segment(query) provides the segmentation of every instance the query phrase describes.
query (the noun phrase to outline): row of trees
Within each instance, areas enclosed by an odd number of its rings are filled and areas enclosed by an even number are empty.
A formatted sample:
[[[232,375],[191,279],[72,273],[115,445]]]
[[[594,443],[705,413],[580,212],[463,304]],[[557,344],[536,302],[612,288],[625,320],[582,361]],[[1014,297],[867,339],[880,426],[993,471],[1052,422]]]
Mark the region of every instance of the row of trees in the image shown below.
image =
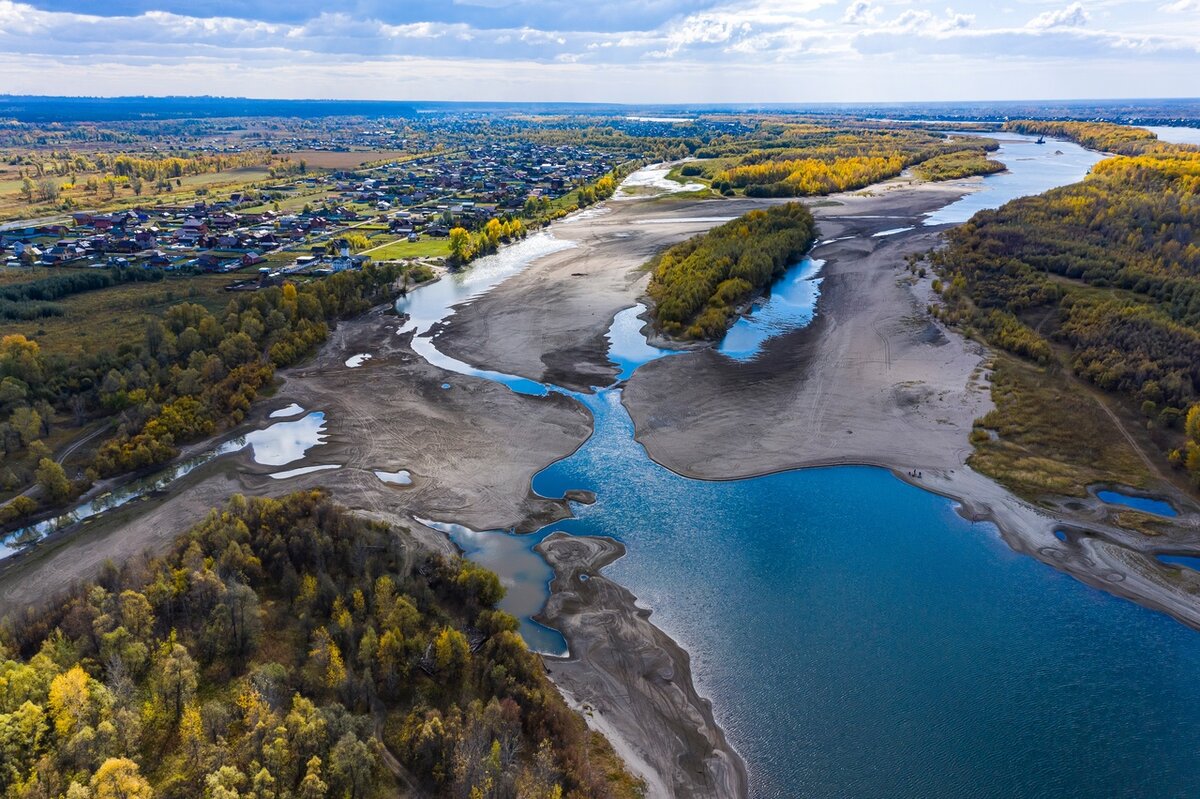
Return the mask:
[[[1149,131],[1101,123],[1013,123],[1013,130],[1071,137],[1089,146],[1142,153],[1100,162],[1085,181],[977,214],[971,221],[947,233],[948,248],[931,256],[942,274],[947,319],[972,325],[994,344],[1022,356],[1045,362],[1050,356],[1049,342],[1031,326],[1033,321],[1068,349],[1072,370],[1100,388],[1124,395],[1150,419],[1165,440],[1172,436],[1173,461],[1191,464],[1200,480],[1200,456],[1192,459],[1186,444],[1180,449],[1178,428],[1200,399],[1200,247],[1195,243],[1200,232],[1200,149],[1157,142]]]
[[[788,203],[765,210],[756,210],[668,249],[650,262],[651,279],[647,293],[655,303],[653,312],[657,327],[668,335],[694,339],[717,339],[724,335],[730,320],[740,304],[764,288],[810,248],[815,237],[815,225],[810,212],[801,203]]]
[[[275,500],[235,498],[181,538],[167,557],[132,561],[119,571],[112,569],[45,611],[11,611],[0,630],[0,793],[11,799],[189,799],[324,799],[363,799],[397,795],[399,779],[415,778],[422,792],[445,797],[613,797],[633,795],[634,784],[618,766],[610,779],[611,753],[565,705],[515,631],[516,621],[493,607],[503,593],[496,576],[458,559],[429,558],[410,549],[405,534],[342,512],[317,490]],[[396,774],[386,764],[387,745],[407,770]]]
[[[482,228],[474,232],[462,227],[452,228],[449,233],[450,260],[457,265],[463,265],[478,257],[495,252],[501,244],[525,237],[527,233],[524,223],[518,218],[503,219],[491,218]]]

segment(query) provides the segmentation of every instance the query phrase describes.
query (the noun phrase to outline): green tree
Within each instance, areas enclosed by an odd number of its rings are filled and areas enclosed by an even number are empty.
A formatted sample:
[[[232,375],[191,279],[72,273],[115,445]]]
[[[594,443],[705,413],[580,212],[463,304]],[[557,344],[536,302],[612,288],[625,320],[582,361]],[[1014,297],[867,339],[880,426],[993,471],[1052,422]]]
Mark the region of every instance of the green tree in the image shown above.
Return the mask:
[[[178,642],[173,631],[170,638],[161,645],[156,665],[155,690],[170,712],[172,722],[179,719],[187,702],[194,696],[197,684],[197,667],[186,647]]]
[[[43,458],[39,463],[35,473],[36,482],[46,493],[51,502],[60,503],[68,499],[72,493],[72,485],[61,465],[49,458]]]

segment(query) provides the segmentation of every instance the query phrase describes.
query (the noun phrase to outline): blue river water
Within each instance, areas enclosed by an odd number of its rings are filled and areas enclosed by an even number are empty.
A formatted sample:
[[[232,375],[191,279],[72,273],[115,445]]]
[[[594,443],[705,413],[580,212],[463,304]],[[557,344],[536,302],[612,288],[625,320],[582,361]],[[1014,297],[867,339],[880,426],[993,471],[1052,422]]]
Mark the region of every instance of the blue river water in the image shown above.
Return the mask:
[[[982,179],[984,187],[926,216],[925,225],[964,223],[979,211],[995,208],[1011,199],[1041,193],[1053,188],[1082,180],[1093,165],[1104,158],[1100,154],[1063,140],[1048,139],[1042,144],[1036,144],[1037,137],[1005,132],[985,134],[961,134],[985,136],[999,141],[1000,149],[989,156],[1006,164],[1007,171],[987,176]]]
[[[1183,144],[1200,145],[1200,128],[1180,126],[1144,126],[1149,130],[1155,133],[1160,140],[1172,143]]]
[[[533,620],[546,598],[551,571],[532,548],[550,532],[613,536],[626,544],[628,554],[605,571],[654,611],[654,621],[689,650],[700,692],[713,699],[718,719],[750,768],[753,797],[840,796],[855,797],[1200,796],[1200,636],[1167,617],[1100,592],[1008,548],[991,524],[965,522],[950,501],[908,485],[884,470],[862,467],[814,469],[725,482],[692,481],[652,462],[636,440],[618,388],[576,394],[550,385],[533,391],[524,377],[494,376],[518,393],[564,392],[587,406],[594,416],[594,434],[579,450],[536,475],[531,486],[539,494],[558,498],[571,488],[595,491],[594,505],[573,504],[574,516],[526,536],[468,529],[440,519],[429,522],[448,533],[469,557],[497,571],[509,591],[502,605],[519,618],[529,646],[548,653],[565,652],[563,637]],[[746,321],[746,341],[725,343],[729,357],[751,357],[774,330],[806,324],[814,312],[819,264],[807,260],[788,271],[766,304]],[[644,362],[672,354],[646,344],[637,307],[618,313],[609,334],[611,358],[626,379]],[[1009,187],[992,194],[993,205],[1008,199]],[[450,363],[430,345],[435,362]]]
[[[1102,490],[1097,492],[1097,497],[1106,503],[1122,505],[1145,512],[1168,517],[1174,517],[1179,514],[1169,502],[1163,500],[1137,496],[1110,490]]]

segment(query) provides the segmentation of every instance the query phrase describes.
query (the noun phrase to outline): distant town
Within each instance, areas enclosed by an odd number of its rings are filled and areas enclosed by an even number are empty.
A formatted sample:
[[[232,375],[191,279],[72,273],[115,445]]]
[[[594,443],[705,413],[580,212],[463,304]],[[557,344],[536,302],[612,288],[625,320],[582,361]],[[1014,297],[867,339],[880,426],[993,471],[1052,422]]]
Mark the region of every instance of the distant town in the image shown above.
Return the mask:
[[[225,273],[254,268],[262,280],[289,274],[324,274],[357,268],[371,260],[446,256],[452,228],[478,229],[494,218],[538,218],[573,191],[593,182],[636,153],[574,145],[546,145],[517,141],[501,141],[455,150],[360,165],[356,168],[319,169],[298,158],[293,176],[218,196],[201,189],[193,202],[140,202],[121,210],[74,210],[57,218],[13,222],[0,226],[0,254],[6,267],[59,266],[136,267],[161,270]],[[361,153],[364,159],[405,145],[386,132],[351,136],[349,141],[291,139],[258,143],[286,152],[339,155],[344,163],[355,160],[350,146],[383,148]]]

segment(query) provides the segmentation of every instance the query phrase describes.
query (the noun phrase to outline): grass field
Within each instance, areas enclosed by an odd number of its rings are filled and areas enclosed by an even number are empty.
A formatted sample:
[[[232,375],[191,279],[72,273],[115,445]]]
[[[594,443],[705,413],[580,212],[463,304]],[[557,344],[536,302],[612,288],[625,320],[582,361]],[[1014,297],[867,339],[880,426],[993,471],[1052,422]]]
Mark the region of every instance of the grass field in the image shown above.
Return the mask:
[[[977,449],[969,461],[972,467],[1029,499],[1050,493],[1083,496],[1087,485],[1099,482],[1115,482],[1137,487],[1146,486],[1151,476],[1142,460],[1086,389],[1071,385],[1060,370],[1037,367],[1007,355],[996,354],[992,394],[996,408],[980,420],[972,437]],[[988,430],[996,431],[998,437],[989,436]]]
[[[46,353],[73,355],[116,347],[124,343],[141,340],[144,335],[144,326],[147,319],[160,316],[169,306],[182,302],[195,302],[215,311],[224,308],[230,298],[223,288],[244,275],[213,275],[204,275],[169,277],[158,283],[126,283],[104,289],[78,294],[56,301],[65,311],[64,315],[29,321],[6,321],[0,324],[0,336],[17,333],[36,339]],[[40,271],[60,273],[76,270],[55,269]],[[0,270],[1,275],[16,270]],[[27,275],[33,270],[21,270]]]
[[[198,199],[197,190],[203,189],[211,196],[224,196],[256,184],[272,183],[268,170],[260,167],[245,167],[215,173],[187,176],[180,179],[182,186],[178,186],[172,181],[170,190],[156,194],[152,181],[145,182],[143,193],[137,196],[127,187],[119,188],[115,197],[109,197],[103,187],[99,192],[89,193],[81,188],[67,192],[62,196],[71,198],[79,209],[113,211],[145,205],[189,203]],[[60,210],[59,201],[28,203],[20,193],[20,180],[7,180],[0,183],[0,221],[62,216],[67,217],[70,212]],[[61,184],[68,178],[54,178]],[[80,175],[80,183],[84,183],[84,177]]]
[[[449,255],[449,242],[448,238],[423,237],[416,242],[409,242],[403,239],[367,249],[362,251],[376,261],[423,257],[444,257]]]
[[[384,161],[402,161],[411,160],[421,156],[411,152],[399,150],[369,150],[344,152],[308,150],[285,153],[287,157],[295,161],[304,160],[309,167],[334,170],[351,170],[366,164]]]

